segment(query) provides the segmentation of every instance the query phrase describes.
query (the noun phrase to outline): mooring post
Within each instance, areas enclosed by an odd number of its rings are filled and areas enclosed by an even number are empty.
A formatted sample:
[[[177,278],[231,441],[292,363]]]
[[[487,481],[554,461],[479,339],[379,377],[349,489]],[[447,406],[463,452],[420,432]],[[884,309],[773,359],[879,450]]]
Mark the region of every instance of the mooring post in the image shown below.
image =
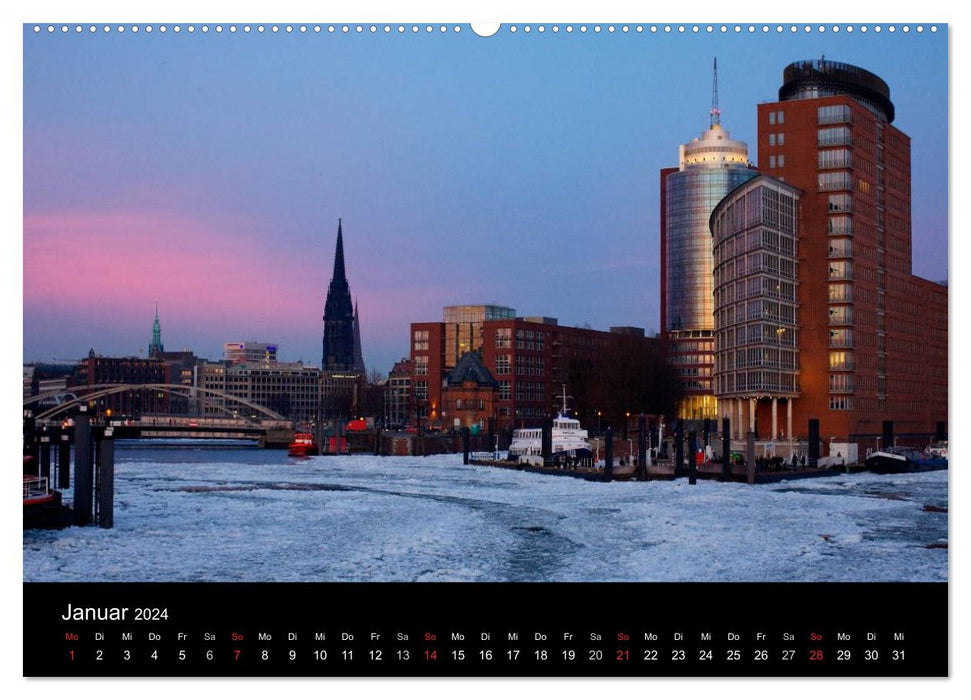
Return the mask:
[[[467,427],[463,427],[462,430],[463,458],[463,465],[469,465],[470,441],[470,429]]]
[[[814,418],[809,420],[808,430],[809,434],[809,441],[807,459],[807,467],[815,469],[818,464],[818,459],[820,455],[819,450],[819,419]]]
[[[548,415],[543,421],[541,436],[541,449],[543,466],[549,466],[552,461],[552,420]]]
[[[62,429],[60,432],[60,438],[58,442],[57,468],[58,474],[58,488],[65,489],[70,488],[70,458],[71,450],[70,435]]]
[[[100,462],[98,466],[98,526],[105,528],[113,528],[114,460],[114,449],[113,428],[109,427],[105,429],[104,436],[100,443]]]
[[[731,479],[731,425],[729,417],[723,417],[722,424],[722,481],[728,481]]]
[[[645,414],[638,415],[638,455],[637,480],[642,481],[646,481],[648,477],[647,448],[647,423]]]
[[[689,485],[696,485],[697,479],[697,436],[695,431],[691,430],[688,435],[689,457],[689,466],[688,471],[689,481]]]
[[[603,480],[608,482],[612,481],[613,467],[613,435],[611,427],[609,425],[604,433],[605,447],[605,463]]]
[[[39,439],[40,463],[40,477],[48,480],[48,484],[51,485],[51,438],[45,427]]]
[[[753,430],[747,433],[747,483],[751,484],[755,484],[755,434]]]
[[[674,476],[676,478],[682,475],[684,471],[684,444],[683,423],[679,418],[675,424],[675,453]]]
[[[36,430],[36,421],[30,408],[23,411],[23,452],[24,456],[31,456],[34,461],[33,468],[36,470],[39,456],[38,444]]]
[[[75,418],[75,468],[74,491],[74,508],[75,524],[84,525],[90,522],[92,515],[93,481],[92,449],[90,418],[86,411],[86,407],[82,405],[80,411]]]

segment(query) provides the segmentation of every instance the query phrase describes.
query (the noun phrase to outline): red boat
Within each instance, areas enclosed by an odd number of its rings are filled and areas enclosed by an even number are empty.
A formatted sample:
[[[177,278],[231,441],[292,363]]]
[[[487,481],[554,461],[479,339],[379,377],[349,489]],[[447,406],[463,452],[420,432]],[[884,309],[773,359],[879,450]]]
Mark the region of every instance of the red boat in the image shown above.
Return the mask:
[[[312,434],[308,433],[296,433],[293,440],[289,446],[288,450],[289,456],[299,456],[304,457],[319,454],[319,448]]]

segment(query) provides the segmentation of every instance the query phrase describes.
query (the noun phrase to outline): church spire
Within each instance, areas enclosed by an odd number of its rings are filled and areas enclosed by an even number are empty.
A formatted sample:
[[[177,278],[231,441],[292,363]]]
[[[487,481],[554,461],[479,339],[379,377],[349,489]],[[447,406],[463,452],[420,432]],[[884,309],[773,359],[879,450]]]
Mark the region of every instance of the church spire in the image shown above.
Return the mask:
[[[357,324],[357,311],[352,299],[345,271],[345,266],[342,229],[342,220],[339,219],[337,240],[332,278],[328,290],[323,318],[324,326],[322,349],[322,370],[336,372],[363,371],[363,362],[360,350],[359,328]]]
[[[158,311],[158,305],[156,301],[155,310],[155,316],[153,325],[152,340],[149,349],[149,357],[155,357],[160,356],[164,349],[161,339],[161,332]]]
[[[335,256],[333,274],[333,280],[342,281],[346,281],[343,244],[342,235],[342,221],[339,217],[338,231]]]

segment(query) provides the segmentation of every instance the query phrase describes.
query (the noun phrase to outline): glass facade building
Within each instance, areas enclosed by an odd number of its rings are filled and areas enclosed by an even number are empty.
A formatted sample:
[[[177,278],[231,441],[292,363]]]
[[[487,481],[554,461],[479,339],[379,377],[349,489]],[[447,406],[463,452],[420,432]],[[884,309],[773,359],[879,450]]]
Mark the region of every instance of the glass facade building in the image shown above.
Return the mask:
[[[771,439],[779,437],[778,404],[785,401],[787,414],[784,436],[792,436],[792,403],[799,395],[799,241],[798,218],[799,190],[767,176],[760,176],[734,190],[716,206],[711,221],[714,255],[715,349],[715,390],[723,416],[731,418],[738,438],[742,439],[746,431],[755,431],[757,402],[771,403]]]
[[[669,359],[682,378],[685,396],[679,416],[688,419],[716,418],[717,412],[712,384],[714,357],[714,317],[712,240],[708,221],[714,208],[728,193],[758,174],[749,164],[747,144],[732,140],[728,132],[715,122],[701,137],[681,146],[679,168],[662,178],[662,242],[664,261],[662,268],[662,327],[668,342]]]
[[[495,305],[460,305],[444,307],[443,313],[445,328],[445,367],[450,369],[456,365],[461,357],[467,352],[480,351],[483,345],[482,326],[484,321],[515,319],[515,312],[513,308]]]

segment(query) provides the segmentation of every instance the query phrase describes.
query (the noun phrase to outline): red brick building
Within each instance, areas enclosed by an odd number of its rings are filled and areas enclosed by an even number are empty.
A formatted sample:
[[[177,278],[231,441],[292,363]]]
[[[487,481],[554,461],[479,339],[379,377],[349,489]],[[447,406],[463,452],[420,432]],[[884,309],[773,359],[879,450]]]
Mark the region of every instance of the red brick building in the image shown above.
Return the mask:
[[[562,384],[567,384],[567,393],[574,397],[569,404],[584,421],[595,415],[598,407],[591,404],[590,394],[578,385],[582,376],[591,384],[602,362],[607,361],[618,348],[632,346],[645,356],[658,355],[657,339],[644,337],[643,329],[619,328],[612,332],[560,326],[554,318],[541,317],[484,319],[486,307],[477,307],[483,310],[482,319],[461,322],[472,325],[471,332],[455,327],[453,322],[411,323],[412,390],[414,399],[413,422],[416,426],[450,428],[452,424],[448,407],[443,421],[443,384],[450,369],[449,338],[460,338],[469,351],[480,353],[482,364],[498,383],[497,395],[492,414],[496,431],[514,427],[540,425],[543,418],[553,414],[561,407]],[[645,408],[629,406],[631,413]]]
[[[495,415],[494,411],[499,385],[488,369],[484,367],[479,352],[469,352],[462,356],[454,368],[448,373],[442,389],[441,414],[443,424],[447,427],[456,428],[476,428],[487,429],[489,420]]]
[[[78,365],[75,376],[77,384],[88,387],[115,384],[135,385],[142,384],[172,384],[172,366],[159,357],[146,358],[130,357],[105,357],[95,354],[93,350]],[[101,415],[109,409],[116,415],[137,415],[143,413],[170,413],[171,395],[164,391],[134,389],[106,395],[96,400],[95,415]]]
[[[894,109],[886,82],[856,66],[820,60],[794,63],[786,68],[778,102],[758,105],[758,159],[760,171],[799,189],[798,273],[799,397],[792,402],[794,433],[805,436],[808,419],[819,418],[821,438],[854,441],[863,448],[875,446],[884,420],[893,420],[895,433],[917,443],[947,429],[947,287],[911,274],[910,138],[893,125]],[[761,437],[768,437],[773,404],[754,394],[750,397]]]

